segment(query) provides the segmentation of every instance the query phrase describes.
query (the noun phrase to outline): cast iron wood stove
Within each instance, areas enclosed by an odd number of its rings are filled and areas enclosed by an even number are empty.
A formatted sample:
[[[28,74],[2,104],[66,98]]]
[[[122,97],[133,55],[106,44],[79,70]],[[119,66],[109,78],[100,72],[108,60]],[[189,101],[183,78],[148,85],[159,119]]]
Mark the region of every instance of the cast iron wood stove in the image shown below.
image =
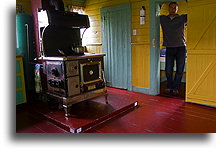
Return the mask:
[[[90,99],[103,95],[104,95],[106,103],[108,103],[107,98],[107,91],[105,83],[103,62],[103,58],[106,54],[95,54],[85,53],[84,55],[80,56],[56,57],[43,57],[45,71],[47,75],[47,83],[48,89],[46,93],[49,97],[53,97],[59,99],[63,105],[65,112],[65,116],[70,116],[70,108],[73,104]]]
[[[44,27],[44,29],[39,28],[42,37],[41,50],[41,56],[40,58],[43,62],[43,70],[46,75],[47,79],[47,90],[46,94],[51,98],[57,98],[62,103],[65,110],[65,116],[70,116],[70,107],[74,104],[79,102],[97,97],[103,95],[105,96],[106,104],[107,102],[107,91],[105,83],[104,72],[104,65],[103,58],[106,54],[96,54],[84,53],[84,47],[82,47],[82,41],[80,33],[81,27],[86,29],[90,27],[89,20],[87,15],[83,15],[76,13],[70,12],[66,12],[61,9],[57,9],[58,7],[46,5],[43,9],[47,13],[49,25]]]

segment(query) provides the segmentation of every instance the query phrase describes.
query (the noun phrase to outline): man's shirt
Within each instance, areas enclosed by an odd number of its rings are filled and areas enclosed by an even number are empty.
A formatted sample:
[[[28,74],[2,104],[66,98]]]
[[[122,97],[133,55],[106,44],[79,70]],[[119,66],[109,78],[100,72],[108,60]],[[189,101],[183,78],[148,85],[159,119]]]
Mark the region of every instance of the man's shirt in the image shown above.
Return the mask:
[[[187,24],[187,15],[185,14],[183,15],[178,15],[173,18],[168,17],[170,16],[165,15],[161,15],[160,18],[160,22],[163,32],[163,46],[168,47],[177,47],[186,46],[186,42],[184,32],[185,25]]]

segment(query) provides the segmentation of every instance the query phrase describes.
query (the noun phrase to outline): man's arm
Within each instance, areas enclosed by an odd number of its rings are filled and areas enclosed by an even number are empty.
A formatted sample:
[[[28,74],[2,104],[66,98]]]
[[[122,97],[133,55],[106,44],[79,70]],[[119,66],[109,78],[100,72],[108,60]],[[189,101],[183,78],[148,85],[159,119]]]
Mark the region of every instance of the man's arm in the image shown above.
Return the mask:
[[[183,14],[182,16],[183,18],[183,22],[184,20],[185,25],[187,25],[187,14]]]
[[[160,10],[161,10],[163,4],[159,4]]]

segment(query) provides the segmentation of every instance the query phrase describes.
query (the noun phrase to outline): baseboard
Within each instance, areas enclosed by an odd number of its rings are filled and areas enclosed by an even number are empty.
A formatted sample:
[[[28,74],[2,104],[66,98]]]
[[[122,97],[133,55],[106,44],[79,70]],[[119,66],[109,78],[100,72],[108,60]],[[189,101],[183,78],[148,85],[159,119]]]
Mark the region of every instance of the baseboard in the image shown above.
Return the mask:
[[[132,91],[141,93],[145,94],[149,94],[150,96],[150,88],[144,88],[140,87],[132,86]]]

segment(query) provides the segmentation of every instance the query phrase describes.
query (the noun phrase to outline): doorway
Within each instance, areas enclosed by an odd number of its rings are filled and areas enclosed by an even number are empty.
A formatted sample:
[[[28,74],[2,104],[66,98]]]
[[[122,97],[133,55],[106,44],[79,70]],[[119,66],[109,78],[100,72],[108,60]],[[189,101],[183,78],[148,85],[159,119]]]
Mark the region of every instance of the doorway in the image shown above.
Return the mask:
[[[166,49],[167,48],[162,45],[163,41],[163,37],[162,30],[160,27],[160,96],[172,97],[176,98],[185,99],[186,85],[186,64],[188,63],[185,63],[185,66],[183,75],[180,88],[179,91],[179,95],[177,96],[168,95],[164,93],[164,89],[165,90],[167,85],[167,81],[165,71],[165,62],[166,54],[165,56]],[[178,2],[179,8],[178,13],[179,15],[183,14],[187,14],[187,5],[186,1],[180,1]],[[168,15],[168,6],[169,2],[167,3],[163,3],[163,5],[160,5],[160,15]],[[185,26],[185,35],[187,41],[187,26]],[[175,75],[176,69],[176,65],[174,65],[174,70],[173,75]]]
[[[105,74],[106,79],[108,83],[108,86],[118,88],[132,90],[131,63],[131,44],[130,46],[131,40],[131,8],[130,4],[124,4],[120,5],[114,6],[109,7],[101,8],[100,12],[101,14],[102,37],[102,50],[106,55],[104,60]]]
[[[151,42],[150,51],[150,81],[150,91],[152,95],[162,95],[167,97],[171,97],[164,94],[163,91],[166,87],[166,78],[164,70],[165,60],[160,56],[164,54],[163,53],[161,46],[161,40],[160,33],[161,35],[159,18],[160,14],[160,8],[161,4],[171,2],[168,0],[156,0],[154,1],[150,1],[150,38]],[[185,80],[186,78],[184,73],[183,84],[181,85],[180,92],[180,96],[177,97],[185,99]],[[172,0],[178,2],[182,1],[183,3],[183,0]]]

